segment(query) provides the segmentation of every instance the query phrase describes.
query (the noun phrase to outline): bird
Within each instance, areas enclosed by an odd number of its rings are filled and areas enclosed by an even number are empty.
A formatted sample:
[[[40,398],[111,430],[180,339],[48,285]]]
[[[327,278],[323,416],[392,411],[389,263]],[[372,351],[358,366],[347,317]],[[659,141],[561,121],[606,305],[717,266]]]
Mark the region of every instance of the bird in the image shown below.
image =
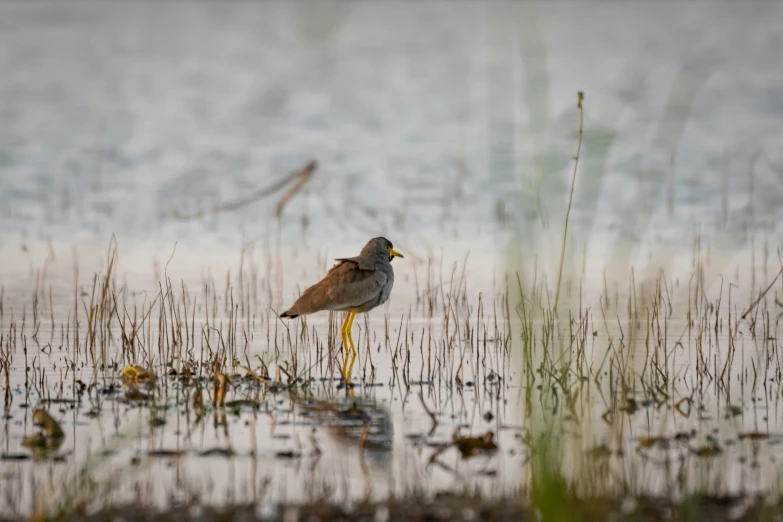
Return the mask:
[[[354,318],[357,313],[365,313],[385,303],[389,298],[394,280],[394,273],[390,262],[396,257],[405,258],[402,254],[394,250],[392,243],[384,237],[377,237],[368,241],[358,256],[347,258],[336,258],[337,264],[331,268],[322,280],[306,289],[290,308],[279,317],[292,319],[301,315],[306,315],[322,311],[346,311],[347,314],[340,330],[343,343],[348,340],[353,355],[356,351],[351,335],[351,331]]]

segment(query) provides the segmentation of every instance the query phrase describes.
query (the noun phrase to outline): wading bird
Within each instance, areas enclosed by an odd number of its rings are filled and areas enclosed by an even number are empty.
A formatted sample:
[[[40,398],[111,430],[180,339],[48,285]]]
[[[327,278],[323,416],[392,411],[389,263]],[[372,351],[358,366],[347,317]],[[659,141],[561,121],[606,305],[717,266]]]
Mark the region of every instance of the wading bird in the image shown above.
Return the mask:
[[[292,306],[279,317],[291,318],[323,311],[345,311],[347,314],[340,330],[343,343],[347,353],[346,339],[354,357],[356,352],[351,334],[352,324],[356,314],[367,312],[386,302],[390,295],[394,280],[394,275],[391,262],[394,257],[405,257],[393,249],[392,243],[384,237],[377,237],[370,240],[356,257],[335,259],[339,263],[331,268],[323,279],[305,290]]]

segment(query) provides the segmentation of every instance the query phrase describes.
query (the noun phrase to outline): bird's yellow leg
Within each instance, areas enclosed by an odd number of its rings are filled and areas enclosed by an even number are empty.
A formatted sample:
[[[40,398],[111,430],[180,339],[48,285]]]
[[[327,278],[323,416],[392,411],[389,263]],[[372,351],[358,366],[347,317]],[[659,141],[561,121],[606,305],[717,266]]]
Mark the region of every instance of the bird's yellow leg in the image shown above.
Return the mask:
[[[353,313],[354,312],[350,311],[346,314],[346,316],[341,326],[340,331],[342,337],[344,337],[349,328],[349,322]]]
[[[344,354],[347,354],[349,345],[347,338],[350,326],[352,316],[353,312],[349,310],[341,326],[340,330],[343,349]]]
[[[340,329],[341,337],[343,345],[344,362],[341,371],[343,378],[346,382],[350,379],[350,375],[347,372],[349,371],[348,366],[348,349],[350,345],[352,352],[353,350],[353,343],[350,337],[350,330],[352,319],[354,312],[350,309],[347,313]]]
[[[352,388],[350,381],[357,354],[352,337],[351,333],[353,321],[356,314],[355,310],[350,310],[348,313],[341,329],[343,337],[344,355],[344,361],[342,369],[342,373],[346,384],[346,388]],[[348,346],[350,346],[351,352],[349,356],[348,350]],[[349,364],[349,357],[350,359],[350,367]]]
[[[349,314],[347,319],[348,323],[346,331],[346,335],[350,345],[352,353],[355,357],[356,351],[352,337],[351,333],[352,329],[353,321],[356,314],[355,310],[350,310]]]

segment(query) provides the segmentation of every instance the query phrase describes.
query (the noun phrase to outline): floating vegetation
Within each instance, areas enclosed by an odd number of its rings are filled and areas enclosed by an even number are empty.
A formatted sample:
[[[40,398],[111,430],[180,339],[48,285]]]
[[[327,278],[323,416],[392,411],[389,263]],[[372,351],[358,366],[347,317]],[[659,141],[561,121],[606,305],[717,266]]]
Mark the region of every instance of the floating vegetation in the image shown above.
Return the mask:
[[[45,410],[39,408],[34,411],[33,420],[36,425],[42,428],[42,433],[47,439],[54,440],[59,440],[63,439],[65,435],[59,423]]]
[[[33,417],[33,421],[35,425],[41,428],[39,433],[25,437],[22,442],[22,446],[31,451],[35,460],[42,460],[53,456],[61,447],[65,438],[65,434],[60,425],[46,410],[38,408],[34,412]]]
[[[123,385],[130,387],[135,387],[141,384],[149,386],[154,385],[155,377],[153,373],[138,365],[128,365],[121,370],[121,374]]]
[[[225,403],[225,396],[226,390],[229,380],[227,376],[219,372],[215,375],[215,387],[212,406],[214,407],[218,406],[223,407]]]
[[[494,433],[488,430],[484,435],[476,437],[464,437],[458,436],[455,432],[452,443],[456,446],[463,458],[469,458],[481,454],[493,453],[497,451],[498,447],[494,439]]]

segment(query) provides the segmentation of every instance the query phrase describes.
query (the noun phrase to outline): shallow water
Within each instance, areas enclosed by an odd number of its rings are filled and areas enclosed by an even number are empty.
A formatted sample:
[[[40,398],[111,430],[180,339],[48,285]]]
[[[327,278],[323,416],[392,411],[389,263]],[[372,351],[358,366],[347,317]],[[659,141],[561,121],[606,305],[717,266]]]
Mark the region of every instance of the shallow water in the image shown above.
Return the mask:
[[[612,459],[616,477],[634,476],[639,490],[666,488],[674,472],[639,450],[639,437],[697,431],[696,448],[715,430],[725,454],[687,469],[717,490],[764,489],[775,482],[779,427],[777,325],[779,282],[763,302],[771,342],[744,323],[741,335],[727,329],[777,274],[783,187],[779,49],[783,36],[779,4],[557,3],[321,2],[318,7],[291,2],[156,5],[40,2],[0,4],[0,260],[3,356],[10,357],[8,398],[0,443],[5,455],[21,455],[40,395],[73,399],[76,380],[97,385],[78,407],[50,406],[66,432],[64,462],[3,461],[1,509],[27,513],[86,466],[106,488],[95,499],[242,501],[296,500],[327,492],[336,499],[477,486],[489,493],[509,492],[528,476],[524,415],[566,417],[564,433],[578,435],[577,453],[602,444],[626,454]],[[95,354],[85,344],[94,273],[106,274],[111,235],[119,246],[112,287],[130,318],[153,300],[169,276],[179,305],[195,312],[194,358],[220,343],[216,331],[198,332],[204,324],[236,334],[237,353],[257,370],[260,356],[272,369],[295,360],[312,397],[347,408],[346,389],[338,386],[340,354],[318,361],[329,343],[329,316],[309,317],[307,339],[291,342],[274,315],[341,256],[354,254],[368,238],[383,233],[407,256],[395,263],[395,289],[388,305],[355,322],[359,357],[353,380],[380,445],[358,450],[356,437],[302,413],[307,401],[246,383],[229,388],[227,400],[262,392],[260,409],[226,416],[226,425],[214,426],[211,414],[197,428],[176,381],[161,375],[161,400],[179,405],[162,413],[167,423],[150,427],[150,407],[124,404],[117,394],[94,394],[118,381],[118,369],[128,362],[116,321]],[[569,421],[561,390],[536,394],[541,407],[530,409],[520,388],[528,363],[522,355],[516,272],[535,316],[537,341],[555,290],[578,123],[576,90],[585,90],[584,134],[560,301],[572,317],[589,316],[586,358],[597,370],[607,353],[650,381],[649,297],[663,269],[673,309],[662,337],[671,378],[666,389],[697,398],[706,411],[685,418],[669,402],[645,406],[610,426],[602,417],[613,404],[609,377],[573,399],[582,422]],[[209,211],[279,180],[311,159],[320,163],[312,178],[275,218],[280,191],[232,212]],[[438,443],[449,441],[456,426],[472,436],[494,429],[501,453],[463,461],[453,448],[429,463]],[[688,318],[713,323],[692,309],[698,282],[704,302],[723,300],[721,329],[708,340],[688,329]],[[161,314],[158,304],[144,327],[156,369],[181,351],[170,342],[158,351]],[[725,361],[730,339],[736,345],[730,389],[707,378],[697,359],[716,367]],[[627,303],[637,290],[640,338],[630,339]],[[769,440],[732,442],[749,431],[773,434]],[[210,448],[232,448],[236,456],[198,456]],[[754,445],[763,445],[764,466],[754,467]],[[574,327],[563,314],[557,328],[566,337]],[[186,451],[180,457],[147,455],[161,449]],[[418,394],[440,421],[429,437],[432,421]],[[76,355],[73,327],[77,315],[81,341]],[[512,344],[497,347],[495,327]],[[635,388],[640,404],[655,394]],[[731,405],[743,412],[723,418]]]

